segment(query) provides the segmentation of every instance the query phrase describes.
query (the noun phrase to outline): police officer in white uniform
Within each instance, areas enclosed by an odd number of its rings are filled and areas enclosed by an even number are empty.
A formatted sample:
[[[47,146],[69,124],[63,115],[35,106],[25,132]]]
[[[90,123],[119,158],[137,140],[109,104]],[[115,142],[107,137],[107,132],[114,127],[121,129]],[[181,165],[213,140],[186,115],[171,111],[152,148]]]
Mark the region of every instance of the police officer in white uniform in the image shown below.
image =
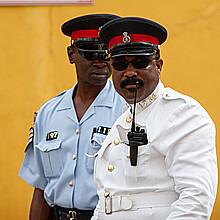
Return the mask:
[[[63,24],[62,28],[62,32],[66,35],[71,37],[71,46],[68,47],[68,52],[70,63],[75,64],[78,82],[71,89],[64,92],[46,102],[39,110],[34,126],[34,144],[32,141],[32,133],[31,133],[29,145],[19,174],[26,182],[35,188],[30,215],[30,219],[44,220],[53,219],[50,215],[50,210],[54,210],[55,220],[63,220],[72,219],[83,220],[90,219],[93,214],[93,211],[98,201],[93,175],[94,161],[94,154],[100,149],[101,145],[114,122],[121,114],[122,107],[125,103],[123,99],[114,89],[112,82],[109,78],[111,74],[110,62],[106,58],[106,52],[107,46],[100,42],[98,35],[99,27],[108,21],[118,17],[118,16],[106,14],[93,14],[75,18]]]
[[[215,200],[217,188],[217,168],[215,142],[215,127],[210,117],[197,101],[170,88],[165,88],[160,79],[163,61],[160,57],[160,45],[167,39],[167,30],[159,24],[143,18],[127,17],[108,22],[102,28],[99,35],[101,40],[108,45],[113,69],[113,82],[117,92],[125,98],[127,105],[122,115],[116,121],[96,157],[94,174],[95,182],[99,197],[99,202],[95,211],[94,219],[115,219],[119,220],[124,219],[141,220],[145,219],[156,220],[195,220],[206,220],[210,218]]]

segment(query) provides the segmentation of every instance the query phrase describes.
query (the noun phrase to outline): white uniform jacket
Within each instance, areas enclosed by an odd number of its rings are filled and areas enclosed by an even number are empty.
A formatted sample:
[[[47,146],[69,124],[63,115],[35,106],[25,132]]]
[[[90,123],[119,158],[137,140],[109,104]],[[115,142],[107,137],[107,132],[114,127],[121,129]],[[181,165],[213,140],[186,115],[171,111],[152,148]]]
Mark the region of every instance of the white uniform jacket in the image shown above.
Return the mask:
[[[131,112],[132,106],[127,105],[127,108],[115,123],[97,155],[95,163],[95,171],[94,178],[99,197],[99,202],[95,211],[94,218],[105,219],[127,219],[174,220],[198,220],[209,219],[212,211],[216,195],[217,187],[217,167],[215,143],[215,126],[208,114],[195,100],[187,96],[181,94],[169,88],[164,88],[163,84],[159,82],[158,86],[150,96],[136,105],[136,114],[135,119],[136,125],[144,129],[147,134],[149,144],[138,147],[138,153],[137,166],[130,166],[129,149],[127,135],[131,128],[131,120],[133,116]]]

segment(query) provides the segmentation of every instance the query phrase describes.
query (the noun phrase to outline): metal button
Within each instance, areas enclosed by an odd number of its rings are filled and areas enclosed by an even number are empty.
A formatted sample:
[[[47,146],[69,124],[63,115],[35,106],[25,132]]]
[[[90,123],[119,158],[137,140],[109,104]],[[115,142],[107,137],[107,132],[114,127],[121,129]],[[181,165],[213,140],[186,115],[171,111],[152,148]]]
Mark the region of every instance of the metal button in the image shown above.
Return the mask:
[[[73,185],[73,183],[71,182],[69,182],[69,186],[72,187]]]
[[[166,97],[170,97],[170,95],[168,94],[166,94]]]
[[[129,123],[132,121],[132,117],[130,116],[129,115],[126,119],[126,122]]]
[[[77,135],[79,133],[79,129],[76,129],[75,132]]]
[[[113,165],[109,165],[108,167],[108,171],[111,172],[114,170],[114,166]]]
[[[45,149],[42,151],[47,152],[47,148],[43,148]]]
[[[130,158],[130,154],[127,154],[126,156],[129,160]]]
[[[104,196],[106,199],[109,195],[110,197],[110,192],[106,191],[104,194]]]
[[[74,161],[76,159],[76,155],[73,155],[72,158]]]
[[[102,147],[103,143],[103,141],[101,144]]]
[[[119,143],[119,139],[115,139],[114,142],[115,145],[118,145]]]

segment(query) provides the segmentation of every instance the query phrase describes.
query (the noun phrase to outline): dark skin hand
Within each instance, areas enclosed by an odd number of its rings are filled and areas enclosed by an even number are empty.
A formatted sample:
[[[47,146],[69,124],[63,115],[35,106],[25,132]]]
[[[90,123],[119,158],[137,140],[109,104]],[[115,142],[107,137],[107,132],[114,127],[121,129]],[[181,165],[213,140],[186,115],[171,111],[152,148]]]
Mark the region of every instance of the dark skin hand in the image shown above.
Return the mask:
[[[44,191],[40,189],[36,188],[35,188],[32,201],[30,210],[30,214],[29,219],[32,220],[53,220],[53,208],[50,207],[47,203],[44,198]]]

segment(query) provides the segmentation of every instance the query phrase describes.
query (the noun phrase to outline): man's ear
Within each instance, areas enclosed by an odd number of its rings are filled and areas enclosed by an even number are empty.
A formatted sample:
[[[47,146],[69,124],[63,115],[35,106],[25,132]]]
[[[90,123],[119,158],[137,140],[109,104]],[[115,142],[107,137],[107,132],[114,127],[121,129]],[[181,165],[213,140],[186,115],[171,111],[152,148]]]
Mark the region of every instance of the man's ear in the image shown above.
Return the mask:
[[[67,52],[69,59],[69,60],[71,64],[75,63],[74,56],[75,51],[73,47],[69,46],[67,48]]]
[[[156,65],[158,70],[159,76],[162,70],[163,62],[163,61],[160,57],[156,62]]]

